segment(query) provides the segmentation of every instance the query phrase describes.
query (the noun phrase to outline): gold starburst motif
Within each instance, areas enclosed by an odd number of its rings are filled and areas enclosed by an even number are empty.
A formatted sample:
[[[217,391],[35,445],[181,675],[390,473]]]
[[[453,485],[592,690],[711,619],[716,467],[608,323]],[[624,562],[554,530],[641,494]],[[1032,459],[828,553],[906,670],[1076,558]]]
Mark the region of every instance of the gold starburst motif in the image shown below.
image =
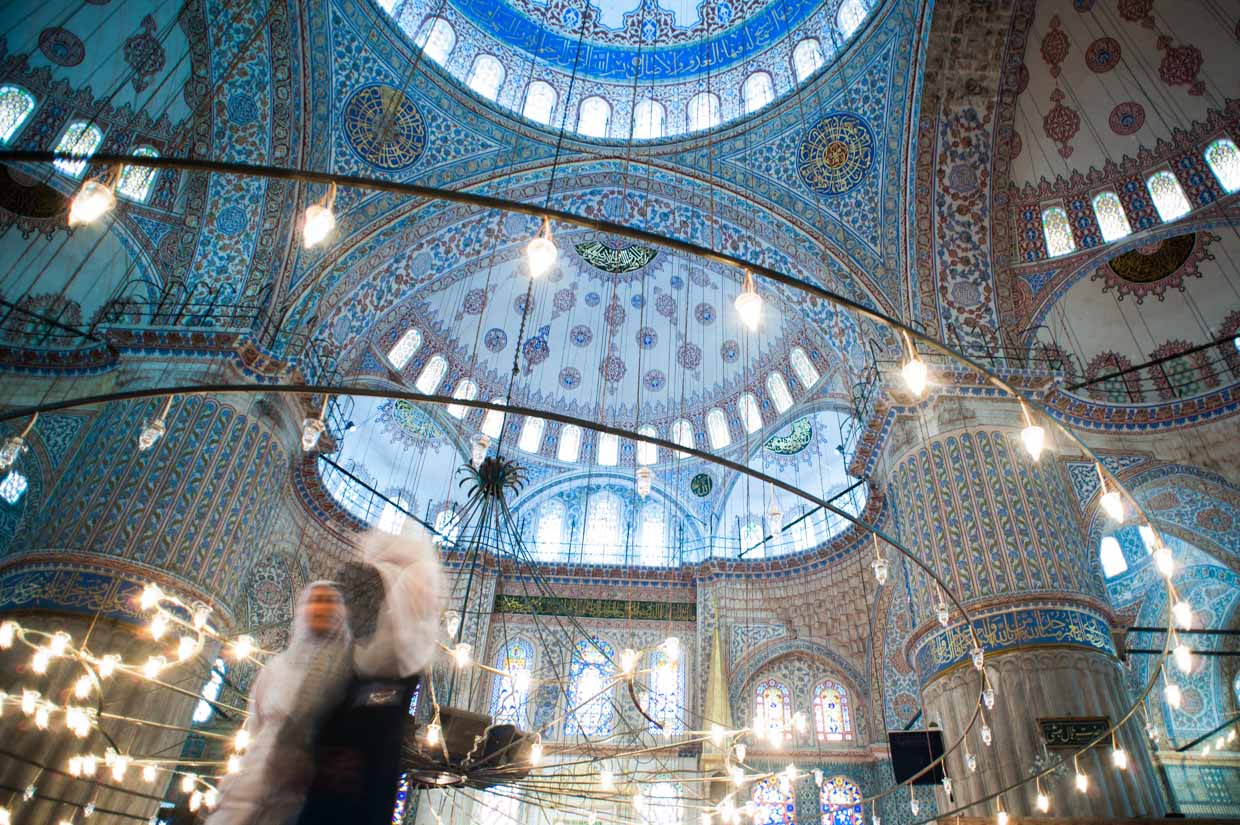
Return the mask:
[[[845,113],[834,113],[826,116],[808,130],[798,146],[797,163],[799,176],[807,187],[821,195],[840,195],[858,186],[873,163],[873,136],[867,124],[860,117]]]

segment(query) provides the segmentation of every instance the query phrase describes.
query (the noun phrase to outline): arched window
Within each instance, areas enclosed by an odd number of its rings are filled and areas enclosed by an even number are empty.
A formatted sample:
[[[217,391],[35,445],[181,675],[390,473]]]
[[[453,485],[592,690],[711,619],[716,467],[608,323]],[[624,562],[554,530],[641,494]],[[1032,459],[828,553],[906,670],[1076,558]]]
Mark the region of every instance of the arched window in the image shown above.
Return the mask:
[[[793,405],[793,399],[785,379],[781,372],[775,371],[768,375],[766,382],[768,394],[778,413],[783,413]]]
[[[476,57],[472,66],[468,80],[469,87],[478,94],[488,99],[495,100],[506,77],[506,72],[500,61],[494,56],[487,54],[481,54]]]
[[[777,680],[769,678],[758,683],[755,689],[754,700],[754,727],[758,734],[777,741],[780,737],[790,741],[793,733],[792,722],[791,695],[788,688]]]
[[[407,517],[405,513],[409,508],[409,504],[401,496],[397,495],[390,501],[384,501],[376,526],[380,530],[398,536],[403,530]]]
[[[633,139],[658,139],[663,137],[665,132],[666,112],[665,107],[660,103],[648,98],[637,102],[634,108],[633,123]]]
[[[11,85],[2,85],[0,89],[0,144],[7,144],[20,128],[33,111],[36,105],[36,100],[30,93],[19,87]]]
[[[577,132],[583,135],[593,137],[606,137],[608,133],[611,111],[611,106],[606,99],[599,96],[592,96],[583,100],[579,106]]]
[[[1188,213],[1191,208],[1177,179],[1170,171],[1163,170],[1155,173],[1147,178],[1146,185],[1160,217],[1163,222],[1170,222]]]
[[[770,73],[763,71],[757,71],[752,73],[747,77],[742,86],[742,96],[745,112],[750,113],[762,108],[774,99],[774,86]]]
[[[425,21],[416,41],[426,55],[437,63],[444,64],[455,47],[457,39],[456,34],[450,23],[441,17],[431,17]]]
[[[807,391],[816,384],[820,376],[819,372],[805,351],[799,347],[794,347],[790,353],[790,363],[798,379]]]
[[[758,557],[754,554],[760,555],[760,546],[764,539],[763,526],[760,519],[750,516],[740,527],[740,551],[750,557]]]
[[[207,723],[213,716],[215,709],[213,702],[217,701],[222,688],[227,666],[223,659],[217,658],[214,662],[207,680],[203,685],[200,691],[200,699],[196,705],[192,715],[192,721],[197,724]]]
[[[730,432],[724,412],[717,408],[712,408],[706,415],[706,424],[709,440],[713,449],[721,449],[728,446],[731,442]]]
[[[672,425],[672,440],[681,446],[691,449],[695,448],[695,442],[694,429],[692,423],[685,419],[679,419]],[[683,457],[687,454],[681,453],[680,456]]]
[[[1205,151],[1204,158],[1214,174],[1222,188],[1230,194],[1240,189],[1240,154],[1235,143],[1231,139],[1222,138],[1211,143]]]
[[[0,498],[10,506],[16,505],[28,487],[28,480],[18,469],[11,469],[0,482]]]
[[[417,378],[414,383],[415,388],[421,393],[429,395],[435,393],[445,376],[448,366],[446,359],[436,354],[430,358]]]
[[[606,466],[614,466],[618,463],[619,437],[610,433],[599,433],[596,442],[596,460],[599,465]]]
[[[1100,561],[1106,578],[1117,576],[1123,573],[1129,568],[1121,546],[1116,537],[1112,536],[1106,536],[1101,539],[1100,548]]]
[[[81,177],[87,168],[89,158],[97,151],[103,140],[103,132],[96,126],[83,121],[75,121],[68,126],[62,135],[56,147],[56,152],[70,154],[82,160],[56,160],[53,165],[63,173],[72,177]]]
[[[545,502],[540,508],[535,537],[536,554],[540,561],[553,561],[563,558],[566,544],[565,535],[566,507],[560,499],[552,499]]]
[[[401,336],[388,352],[387,357],[390,363],[398,370],[403,369],[420,347],[422,343],[422,337],[420,331],[416,328],[410,328]]]
[[[804,81],[811,76],[822,66],[825,61],[820,41],[815,38],[807,38],[800,41],[793,50],[792,61],[795,76],[798,82]]]
[[[771,776],[754,784],[751,797],[755,810],[752,822],[756,825],[796,825],[795,804],[792,787],[776,776]]]
[[[690,131],[697,131],[711,128],[717,125],[720,119],[720,108],[718,96],[710,92],[702,92],[691,98],[688,104],[688,119]]]
[[[453,393],[453,397],[457,399],[468,401],[474,400],[477,396],[479,388],[476,383],[467,378],[459,381]],[[452,404],[447,407],[449,414],[458,419],[462,418],[468,413],[471,408],[460,404]]]
[[[575,462],[579,456],[582,434],[580,427],[572,424],[567,424],[561,427],[557,451],[557,459],[566,462]]]
[[[658,446],[647,442],[638,441],[636,448],[636,460],[639,465],[652,465],[658,462]],[[648,425],[643,425],[636,430],[639,435],[651,437],[658,437],[658,431],[654,426]]]
[[[743,426],[749,434],[761,429],[764,425],[759,406],[755,396],[751,393],[745,392],[738,398],[738,409]]]
[[[505,415],[502,411],[488,409],[484,417],[480,429],[482,433],[494,439],[499,437],[503,428]],[[506,404],[505,398],[494,398],[491,403],[500,404]]]
[[[116,188],[118,194],[130,200],[138,202],[145,202],[150,193],[157,170],[152,167],[148,167],[132,165],[123,165]],[[134,149],[132,155],[140,157],[159,158],[159,152],[152,147],[143,145]]]
[[[609,492],[598,492],[591,496],[588,503],[583,536],[584,552],[589,556],[588,560],[604,562],[623,559],[623,530],[621,520],[622,508],[620,499],[616,494]]]
[[[837,24],[842,36],[846,39],[852,36],[861,25],[868,13],[865,3],[860,0],[846,0],[841,5],[837,14]]]
[[[541,446],[542,438],[545,425],[544,419],[527,416],[523,422],[518,441],[518,448],[528,453],[538,453]]]
[[[822,825],[863,825],[864,820],[861,802],[863,795],[858,785],[842,776],[835,776],[824,780],[819,791],[822,817]]]
[[[569,675],[568,703],[570,710],[565,723],[565,733],[570,736],[580,734],[591,737],[611,735],[614,719],[614,707],[606,690],[613,676],[614,648],[607,642],[595,639],[578,641],[575,645]]]
[[[1111,242],[1127,236],[1132,231],[1121,202],[1114,191],[1105,191],[1097,194],[1092,200],[1092,206],[1102,234],[1104,241]]]
[[[815,686],[813,694],[813,711],[816,734],[819,741],[841,741],[853,739],[850,712],[846,689],[836,681],[829,679],[820,682]]]
[[[1049,257],[1056,257],[1074,252],[1076,247],[1068,217],[1064,209],[1059,206],[1051,206],[1042,211],[1043,231]]]
[[[558,94],[551,85],[543,81],[535,80],[528,85],[522,113],[528,119],[545,124],[550,123],[558,100]]]
[[[644,505],[641,510],[638,538],[638,550],[641,564],[645,566],[661,566],[669,564],[669,551],[665,507],[661,504],[652,502]]]
[[[660,648],[654,650],[650,655],[650,672],[648,678],[647,712],[655,721],[664,724],[662,729],[652,722],[648,724],[649,732],[666,734],[684,731],[684,721],[679,711],[683,704],[682,670],[679,658],[673,660],[669,658],[664,650]]]
[[[505,644],[496,657],[494,667],[508,675],[494,677],[491,697],[490,712],[496,724],[512,724],[528,730],[527,709],[533,665],[534,646],[525,639],[513,639]]]
[[[643,794],[643,801],[639,811],[640,815],[639,821],[651,825],[681,825],[681,807],[679,795],[676,786],[668,782],[658,782],[651,787],[648,793]],[[658,731],[656,727],[652,726],[652,731]]]

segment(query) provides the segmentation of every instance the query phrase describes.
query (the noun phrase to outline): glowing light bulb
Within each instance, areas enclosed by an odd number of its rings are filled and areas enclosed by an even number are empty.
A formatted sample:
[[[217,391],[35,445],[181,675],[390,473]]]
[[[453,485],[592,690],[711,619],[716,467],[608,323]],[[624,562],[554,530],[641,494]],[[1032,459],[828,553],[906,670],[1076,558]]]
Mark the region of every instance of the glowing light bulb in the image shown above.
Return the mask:
[[[29,716],[34,713],[40,696],[39,692],[27,689],[22,692],[20,707],[23,714]]]
[[[472,645],[464,642],[459,642],[453,649],[451,654],[457,667],[464,668],[470,664],[472,655]]]
[[[18,626],[15,622],[9,621],[4,621],[0,626],[0,649],[6,650],[11,648],[15,640]]]
[[[1170,707],[1177,709],[1181,706],[1182,698],[1182,693],[1180,688],[1175,682],[1168,682],[1164,688],[1164,699]]]
[[[12,820],[10,811],[6,808],[0,808],[0,825],[12,825]]]
[[[725,732],[724,728],[720,725],[716,724],[712,724],[710,730],[710,736],[712,744],[716,747],[721,747],[723,743]]]
[[[93,777],[97,773],[98,767],[98,759],[93,755],[84,755],[82,759],[82,767],[83,775],[87,777]]]
[[[152,638],[159,640],[164,636],[168,628],[168,616],[161,611],[152,620],[150,624],[150,631]]]
[[[645,805],[645,797],[639,789],[632,797],[632,804],[640,812]]]
[[[1109,518],[1118,523],[1122,523],[1124,519],[1124,507],[1122,499],[1118,491],[1111,490],[1104,493],[1100,499],[1100,505]]]
[[[681,643],[679,637],[671,636],[664,640],[663,645],[664,654],[669,661],[676,662],[679,660],[681,653]]]
[[[139,434],[138,445],[139,451],[145,452],[153,447],[164,435],[166,431],[166,425],[162,418],[157,418],[153,420],[145,422],[143,428]]]
[[[195,609],[193,616],[193,626],[198,630],[204,630],[207,626],[211,610],[206,606]]]
[[[1176,602],[1172,609],[1172,616],[1178,628],[1182,630],[1188,630],[1192,628],[1193,622],[1193,614],[1191,606],[1187,601],[1181,600]]]
[[[540,765],[543,759],[544,751],[544,745],[540,742],[536,742],[531,745],[530,754],[530,763],[533,765]]]
[[[68,760],[68,772],[75,777],[80,777],[82,774],[82,757],[79,755],[75,755]]]
[[[1026,450],[1035,462],[1039,459],[1045,445],[1045,430],[1040,426],[1031,424],[1023,429],[1021,433],[1021,437]]]
[[[242,763],[241,757],[236,754],[229,755],[226,765],[226,771],[230,774],[235,774],[240,772]]]
[[[239,752],[243,752],[249,747],[251,740],[251,736],[249,730],[243,727],[238,730],[234,739],[234,749]]]
[[[105,679],[112,676],[120,662],[120,657],[116,654],[107,654],[97,661],[97,672],[101,679]]]
[[[190,796],[188,805],[190,812],[195,812],[200,809],[202,802],[202,795],[200,791],[194,790]]]
[[[946,628],[950,621],[950,612],[948,606],[945,601],[941,601],[936,607],[936,616],[937,620],[942,627]]]
[[[39,705],[35,710],[34,718],[35,726],[40,730],[47,730],[50,723],[50,713],[46,705]]]
[[[511,678],[516,691],[522,694],[527,693],[531,685],[532,679],[529,671],[523,670],[517,670],[511,674]]]
[[[1148,552],[1152,553],[1160,543],[1156,534],[1151,526],[1147,524],[1143,524],[1138,527],[1138,531],[1143,542]]]
[[[34,783],[30,783],[23,791],[23,801],[27,802],[34,798],[37,792],[37,788]]]
[[[218,802],[218,793],[216,789],[212,788],[208,788],[203,794],[203,802],[207,808],[212,809],[215,807]]]
[[[153,608],[160,603],[163,598],[163,593],[157,584],[147,584],[144,588],[140,597],[140,608],[145,611]]]
[[[242,635],[237,638],[232,645],[234,657],[239,660],[243,660],[248,658],[254,653],[255,647],[254,641],[249,635]]]
[[[625,675],[632,674],[636,666],[638,659],[638,652],[630,648],[627,648],[622,651],[619,662],[621,673]]]
[[[783,514],[773,494],[771,501],[766,513],[767,526],[773,540],[777,538],[782,528],[782,523]]]
[[[1127,769],[1128,765],[1128,755],[1124,749],[1117,747],[1113,747],[1111,754],[1112,763],[1116,769],[1123,771]]]
[[[997,825],[1008,825],[1009,821],[1009,815],[1005,810],[999,809],[996,816],[996,821]]]
[[[142,773],[142,777],[145,782],[150,783],[154,782],[156,780],[157,776],[156,768],[152,765],[147,765],[143,767]]]
[[[89,697],[93,686],[93,682],[89,675],[82,675],[75,681],[74,692],[75,697],[79,699],[85,699]]]
[[[975,773],[977,769],[977,758],[975,754],[965,751],[965,759],[966,765],[970,773]]]
[[[911,795],[910,798],[910,811],[913,816],[917,816],[919,814],[920,808],[919,802],[916,797]]]
[[[72,200],[68,216],[68,226],[74,227],[95,222],[115,207],[116,201],[111,187],[96,180],[85,181]]]
[[[1050,805],[1050,801],[1046,794],[1039,790],[1035,799],[1035,805],[1038,810],[1043,813],[1049,812]]]
[[[759,328],[762,319],[763,299],[757,292],[753,280],[752,273],[746,269],[742,290],[735,300],[734,304],[741,322],[751,331],[755,331]]]
[[[942,782],[943,791],[950,801],[952,796],[952,781],[950,777],[944,775]]]
[[[471,439],[471,464],[475,469],[480,468],[487,455],[491,441],[491,437],[483,433],[477,433]]]
[[[615,780],[614,775],[611,770],[605,769],[600,772],[600,787],[605,792],[613,792],[615,789]]]
[[[988,724],[984,723],[980,729],[980,735],[983,742],[986,746],[990,746],[992,744],[993,738],[991,729]]]
[[[36,650],[31,661],[31,668],[34,673],[39,674],[45,674],[52,655],[49,650],[41,647]]]
[[[549,221],[544,219],[540,233],[529,242],[526,247],[526,257],[530,276],[536,279],[546,275],[554,266],[558,258],[558,250],[552,238]]]
[[[982,699],[984,704],[987,709],[993,709],[996,701],[996,691],[992,688],[989,687],[982,691]]]
[[[1081,793],[1085,793],[1088,791],[1089,781],[1088,776],[1078,769],[1075,774],[1075,786],[1077,791]]]
[[[83,817],[88,818],[92,816],[96,810],[96,806],[93,801],[86,804],[83,808]]]
[[[310,249],[322,243],[336,226],[336,220],[332,206],[317,203],[309,206],[305,211],[303,225],[303,242],[305,248]]]
[[[434,721],[427,725],[425,739],[428,746],[436,746],[441,741],[442,729],[438,721]]]
[[[195,774],[191,773],[187,773],[182,776],[180,783],[180,787],[183,792],[188,793],[194,790],[197,778]]]
[[[979,646],[975,646],[970,653],[972,663],[975,668],[980,671],[984,669],[984,652],[983,648]]]
[[[161,656],[151,656],[147,661],[143,667],[143,673],[146,678],[151,679],[155,679],[163,669],[166,664],[165,658]]]
[[[881,588],[887,581],[889,573],[889,562],[884,556],[878,555],[872,561],[871,566],[877,583]]]
[[[906,386],[913,396],[919,398],[924,394],[928,381],[928,370],[924,361],[914,355],[902,366],[902,375]]]
[[[734,748],[734,754],[737,762],[743,763],[747,754],[747,748],[745,744],[737,742]]]
[[[652,489],[652,484],[653,474],[649,467],[641,466],[635,472],[635,489],[638,496],[643,500],[648,497]]]
[[[49,641],[48,648],[53,656],[59,657],[64,655],[71,641],[71,637],[66,633],[57,631]]]
[[[1193,664],[1192,654],[1190,649],[1185,644],[1181,642],[1173,649],[1173,657],[1178,668],[1182,672],[1187,674],[1191,672]]]
[[[24,440],[21,436],[12,436],[3,442],[3,444],[0,448],[0,471],[5,470],[14,464],[26,448]]]
[[[315,449],[321,436],[325,430],[325,425],[324,421],[316,417],[306,417],[303,421],[301,440],[301,444],[303,451],[308,452]]]
[[[1168,548],[1164,546],[1158,548],[1153,555],[1156,566],[1160,574],[1167,578],[1171,578],[1175,574],[1176,567],[1173,552]]]
[[[123,780],[131,761],[129,756],[123,755],[118,755],[113,762],[111,769],[112,776],[115,781],[119,782]]]

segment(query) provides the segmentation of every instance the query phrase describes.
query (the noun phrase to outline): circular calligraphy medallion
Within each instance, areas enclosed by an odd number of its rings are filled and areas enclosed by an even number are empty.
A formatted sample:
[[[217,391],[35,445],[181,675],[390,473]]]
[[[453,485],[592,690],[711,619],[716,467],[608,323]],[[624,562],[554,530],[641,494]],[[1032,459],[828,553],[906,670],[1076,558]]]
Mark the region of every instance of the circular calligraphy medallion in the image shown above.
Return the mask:
[[[693,494],[699,497],[705,497],[709,495],[713,488],[713,481],[710,475],[706,473],[699,473],[692,478],[690,482],[690,489]]]
[[[798,174],[808,188],[821,195],[837,195],[845,193],[859,185],[872,165],[874,157],[874,139],[872,131],[865,121],[855,115],[847,113],[830,113],[808,130],[798,146],[797,155]]]
[[[342,117],[345,136],[353,151],[363,160],[372,165],[385,170],[402,170],[414,164],[424,151],[426,143],[426,126],[422,115],[410,99],[398,90],[383,84],[374,84],[357,89],[345,103]]]

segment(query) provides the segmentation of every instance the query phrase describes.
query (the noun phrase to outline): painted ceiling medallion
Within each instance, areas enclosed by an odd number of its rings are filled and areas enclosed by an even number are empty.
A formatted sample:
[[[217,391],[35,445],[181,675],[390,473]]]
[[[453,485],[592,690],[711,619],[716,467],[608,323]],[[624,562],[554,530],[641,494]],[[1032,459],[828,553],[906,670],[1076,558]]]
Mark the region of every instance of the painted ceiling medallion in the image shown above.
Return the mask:
[[[380,169],[395,171],[407,168],[418,160],[425,149],[427,136],[424,118],[412,101],[400,91],[382,83],[362,87],[354,92],[344,105],[342,118],[345,136],[351,148],[362,160]]]
[[[821,195],[841,195],[859,185],[873,164],[874,152],[874,137],[869,125],[858,116],[847,113],[830,113],[810,128],[798,146],[797,157],[798,172],[802,181],[808,188]]]
[[[407,449],[413,447],[433,447],[437,445],[442,432],[432,420],[412,402],[405,399],[397,399],[381,403],[378,408],[379,413],[378,422],[384,431],[390,435],[395,442],[403,445]]]
[[[812,439],[813,433],[812,424],[808,418],[801,418],[794,421],[783,433],[778,433],[767,440],[765,447],[767,451],[780,455],[794,455],[799,453],[807,447]]]
[[[657,250],[635,244],[622,247],[611,246],[601,241],[591,241],[575,245],[575,249],[582,260],[599,270],[611,274],[629,273],[640,269],[649,264],[658,255]]]
[[[1209,245],[1220,240],[1219,236],[1206,232],[1180,235],[1139,246],[1110,260],[1101,266],[1091,275],[1091,279],[1103,281],[1103,293],[1115,289],[1120,300],[1126,295],[1133,295],[1139,305],[1151,293],[1162,301],[1168,288],[1184,291],[1186,277],[1200,278],[1199,264],[1206,260],[1213,260],[1214,256],[1208,249]]]
[[[698,473],[690,480],[690,489],[693,494],[702,498],[709,496],[713,488],[713,481],[710,475],[706,473]]]

